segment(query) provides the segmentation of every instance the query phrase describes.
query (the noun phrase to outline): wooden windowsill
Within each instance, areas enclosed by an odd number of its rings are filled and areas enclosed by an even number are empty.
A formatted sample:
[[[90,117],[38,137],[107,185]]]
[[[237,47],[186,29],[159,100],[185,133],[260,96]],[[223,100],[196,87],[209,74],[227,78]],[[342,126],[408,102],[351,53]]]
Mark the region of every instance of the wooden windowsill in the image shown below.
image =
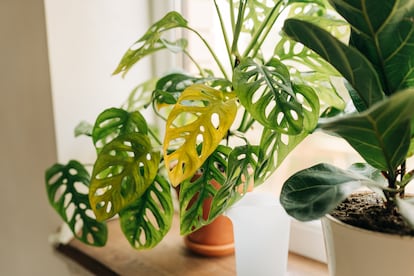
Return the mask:
[[[113,220],[108,223],[109,238],[106,246],[102,248],[98,248],[85,245],[77,240],[72,240],[68,245],[58,245],[57,250],[78,263],[88,270],[97,275],[146,275],[150,276],[169,275],[192,276],[190,275],[205,276],[217,275],[224,276],[236,275],[235,268],[235,260],[234,256],[230,256],[213,258],[198,256],[188,251],[185,246],[182,238],[179,234],[179,228],[177,219],[175,219],[171,230],[160,244],[151,250],[143,251],[137,251],[131,248],[120,229],[118,220]],[[288,276],[323,276],[328,275],[327,265],[295,254],[290,253],[288,261]]]

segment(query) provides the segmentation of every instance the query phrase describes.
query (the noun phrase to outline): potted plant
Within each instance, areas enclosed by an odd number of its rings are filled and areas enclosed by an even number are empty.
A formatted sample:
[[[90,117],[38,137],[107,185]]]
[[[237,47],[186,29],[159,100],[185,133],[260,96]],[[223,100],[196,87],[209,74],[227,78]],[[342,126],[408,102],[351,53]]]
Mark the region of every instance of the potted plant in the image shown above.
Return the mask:
[[[366,162],[352,165],[349,169],[338,168],[328,164],[319,164],[296,173],[284,183],[280,197],[281,202],[288,214],[302,221],[313,220],[322,217],[329,266],[331,275],[411,275],[414,268],[409,257],[414,253],[414,199],[405,192],[408,184],[413,179],[414,171],[407,167],[407,160],[413,153],[414,117],[414,1],[388,1],[384,0],[354,1],[329,0],[333,7],[349,22],[351,29],[349,45],[343,43],[330,34],[313,24],[295,19],[288,19],[284,26],[285,33],[297,41],[312,49],[337,69],[347,82],[346,86],[354,107],[348,112],[327,118],[321,118],[316,129],[344,138]],[[403,231],[393,235],[380,233],[394,231],[388,228],[396,228]],[[346,224],[333,218],[343,214],[346,218]],[[374,216],[374,222],[383,224],[371,226],[369,215]],[[363,187],[372,190],[375,194],[358,191]],[[350,222],[352,218],[356,218],[356,222]]]
[[[153,24],[143,36],[124,54],[114,74],[126,74],[130,68],[144,58],[162,50],[181,53],[200,69],[196,75],[179,72],[170,73],[137,86],[123,107],[104,110],[93,125],[82,124],[76,128],[77,133],[90,136],[98,154],[91,172],[79,161],[73,160],[66,164],[55,164],[46,171],[46,187],[50,202],[74,233],[75,237],[88,244],[103,246],[107,239],[106,220],[118,215],[123,232],[132,246],[138,249],[151,248],[158,244],[169,230],[174,213],[171,187],[180,186],[179,209],[181,234],[186,235],[210,223],[245,194],[251,181],[257,186],[270,176],[293,148],[315,128],[321,110],[316,87],[320,87],[329,105],[339,109],[345,105],[334,89],[328,89],[330,77],[338,73],[315,54],[304,48],[297,49],[294,42],[284,37],[278,38],[270,32],[283,12],[291,8],[290,16],[298,16],[310,20],[319,20],[333,31],[344,23],[328,15],[325,1],[299,1],[292,0],[267,3],[259,1],[233,1],[214,3],[219,20],[228,60],[220,60],[206,39],[177,12],[170,12]],[[183,37],[173,41],[168,39],[170,32],[181,29],[194,34],[202,41],[219,69],[218,73],[202,68],[187,50],[187,42]],[[316,64],[326,64],[326,71],[318,74],[318,84],[309,80],[316,77],[308,73]],[[164,124],[150,125],[142,114],[155,114]],[[202,206],[206,199],[213,201],[208,216],[203,215]],[[295,70],[291,62],[304,64],[306,72]],[[251,141],[247,135],[254,130],[259,139]],[[264,44],[274,42],[270,52],[264,50]],[[224,9],[229,11],[228,21],[223,14]],[[241,43],[241,37],[248,42]]]

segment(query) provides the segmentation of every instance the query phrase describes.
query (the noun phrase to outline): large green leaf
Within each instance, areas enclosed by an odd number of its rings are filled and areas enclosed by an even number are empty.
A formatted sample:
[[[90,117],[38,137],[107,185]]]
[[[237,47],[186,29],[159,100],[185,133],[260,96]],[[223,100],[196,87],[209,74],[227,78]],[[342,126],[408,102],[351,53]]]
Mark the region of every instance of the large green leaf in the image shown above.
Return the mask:
[[[162,34],[167,31],[175,28],[187,26],[187,21],[178,13],[174,11],[168,13],[160,20],[154,23],[142,37],[136,42],[130,48],[123,56],[118,66],[115,70],[113,74],[117,74],[121,72],[127,73],[129,69],[141,59],[158,51],[164,49],[171,49],[174,51],[185,48],[186,44],[182,40],[178,40],[175,42],[170,42],[162,38]],[[172,45],[176,45],[173,48]]]
[[[122,109],[114,108],[110,108],[103,111],[98,117],[95,122],[94,127],[92,132],[92,136],[94,144],[98,152],[107,144],[117,137],[129,133],[139,132],[147,135],[148,129],[147,124],[145,118],[137,111],[132,112],[128,112]]]
[[[89,174],[83,166],[78,161],[70,160],[67,165],[55,164],[47,170],[45,176],[46,188],[50,204],[54,208],[71,230],[76,238],[87,244],[97,246],[105,246],[107,238],[107,224],[96,221],[88,199],[88,190],[90,178]]]
[[[187,88],[181,95],[173,109],[170,113],[166,125],[166,131],[163,148],[164,148],[164,159],[168,169],[169,178],[173,186],[177,186],[178,184],[192,176],[216,148],[227,133],[235,118],[237,110],[237,99],[233,93],[224,92],[201,84],[196,84]],[[202,145],[201,149],[198,148]]]
[[[380,78],[384,92],[389,96],[397,91],[414,85],[414,26],[413,22],[414,14],[414,1],[410,0],[363,0],[355,1],[329,0],[334,8],[351,24],[352,28],[350,44],[361,52],[374,66]]]
[[[97,220],[102,221],[111,217],[140,198],[153,181],[158,171],[158,167],[160,162],[160,153],[153,151],[149,138],[145,135],[140,133],[130,133],[118,137],[106,145],[99,154],[94,166],[90,185],[89,198],[93,210],[96,216]]]
[[[235,93],[237,94],[241,103],[257,121],[267,128],[273,129],[286,134],[298,134],[305,130],[311,130],[317,120],[319,113],[319,101],[314,92],[311,88],[302,86],[295,85],[291,82],[289,73],[287,67],[276,59],[271,59],[266,65],[259,65],[251,59],[244,59],[238,66],[234,72],[233,80]],[[309,102],[308,109],[303,108],[302,101]],[[305,118],[311,119],[309,122]]]
[[[332,65],[344,76],[357,92],[361,100],[364,104],[363,108],[365,109],[384,99],[385,95],[378,75],[373,66],[367,58],[357,50],[346,45],[321,28],[311,23],[294,19],[289,19],[285,21],[284,30],[291,38],[302,43],[307,47],[313,50]]]
[[[410,143],[411,137],[411,120],[414,116],[414,89],[408,89],[398,93],[375,105],[364,112],[320,121],[319,127],[325,131],[342,137],[347,140],[354,149],[372,166],[380,170],[393,172],[406,158]]]
[[[132,246],[137,249],[147,249],[152,248],[158,244],[168,232],[171,227],[174,211],[170,187],[169,183],[162,176],[157,175],[154,181],[140,198],[124,209],[120,211],[120,222],[123,233],[131,245]]]
[[[340,169],[328,164],[319,164],[296,173],[285,182],[282,188],[280,196],[280,202],[290,216],[302,221],[308,221],[317,219],[333,210],[334,208],[356,189],[364,186],[375,187],[380,185],[364,176],[356,174],[352,172]]]
[[[207,159],[202,166],[199,171],[192,179],[188,179],[180,184],[179,203],[180,201],[180,231],[182,235],[190,233],[211,222],[213,220],[209,217],[212,197],[214,198],[218,189],[222,186],[225,181],[224,173],[227,168],[227,161],[230,150],[230,148],[220,145]]]

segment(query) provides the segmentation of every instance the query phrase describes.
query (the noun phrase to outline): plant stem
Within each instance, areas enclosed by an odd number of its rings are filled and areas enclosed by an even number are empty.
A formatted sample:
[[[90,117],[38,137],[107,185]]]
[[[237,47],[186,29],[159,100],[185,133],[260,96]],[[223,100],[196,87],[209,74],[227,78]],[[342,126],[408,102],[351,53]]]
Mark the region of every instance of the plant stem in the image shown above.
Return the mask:
[[[239,39],[242,27],[245,10],[247,1],[240,1],[240,4],[238,12],[237,20],[234,28],[233,35],[233,39],[231,51],[236,57],[236,60],[240,58],[240,55],[238,51],[238,39]]]
[[[218,5],[216,0],[214,0],[215,8],[216,8],[216,12],[219,18],[221,31],[222,31],[223,38],[225,43],[228,56],[230,62],[230,66],[232,66],[232,62],[230,46],[227,34],[225,27],[224,21]],[[232,1],[229,2],[232,3]]]
[[[252,38],[249,44],[245,50],[243,54],[243,56],[248,56],[253,49],[253,53],[252,56],[256,56],[260,48],[264,42],[272,28],[274,24],[283,10],[286,6],[279,12],[276,13],[276,16],[274,16],[275,13],[279,8],[283,1],[279,0],[272,9],[270,13],[262,23],[259,28],[255,33]],[[268,23],[271,22],[270,24]]]
[[[148,131],[150,134],[159,145],[162,145],[162,142],[158,139],[157,135],[153,132],[151,128],[148,128]]]
[[[185,28],[197,35],[201,40],[207,48],[210,53],[215,61],[220,70],[223,75],[224,78],[229,79],[227,74],[223,66],[215,53],[212,48],[199,32],[198,32],[194,29],[190,27],[187,26],[183,28]]]
[[[191,61],[196,67],[202,77],[205,77],[203,69],[201,67],[193,57],[192,57],[188,51],[184,50],[183,52]]]

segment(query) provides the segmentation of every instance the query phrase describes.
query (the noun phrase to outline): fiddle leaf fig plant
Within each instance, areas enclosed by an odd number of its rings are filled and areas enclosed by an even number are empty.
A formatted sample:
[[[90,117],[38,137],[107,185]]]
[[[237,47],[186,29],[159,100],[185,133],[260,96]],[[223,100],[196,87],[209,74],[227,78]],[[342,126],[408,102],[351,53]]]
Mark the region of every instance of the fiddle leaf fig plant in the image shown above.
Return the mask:
[[[348,45],[343,43],[331,34],[311,23],[296,19],[287,19],[283,28],[287,35],[314,51],[336,68],[346,80],[349,93],[355,108],[352,112],[329,118],[320,118],[317,129],[344,138],[367,163],[353,166],[347,170],[340,169],[328,164],[319,164],[296,173],[285,182],[280,196],[282,204],[289,214],[300,220],[310,220],[318,218],[330,212],[342,201],[358,188],[367,187],[378,193],[384,197],[387,208],[398,210],[410,225],[414,228],[414,205],[412,199],[404,197],[406,187],[413,177],[414,171],[407,168],[406,161],[411,155],[414,135],[413,123],[414,107],[414,2],[408,0],[394,1],[378,0],[356,1],[329,0],[332,5],[351,25],[351,35]]]
[[[211,222],[245,194],[250,184],[259,185],[269,177],[295,147],[315,128],[322,109],[333,106],[340,110],[346,105],[331,83],[331,78],[340,76],[337,71],[312,51],[278,33],[277,26],[285,13],[290,17],[301,17],[311,21],[322,20],[333,24],[326,24],[328,31],[336,33],[339,28],[348,26],[332,12],[326,1],[293,0],[283,1],[245,0],[212,1],[220,25],[224,49],[214,49],[206,38],[176,11],[170,12],[149,27],[148,31],[127,50],[113,74],[125,75],[134,65],[160,51],[168,51],[173,54],[180,54],[196,68],[196,72],[176,71],[144,82],[134,89],[123,106],[106,109],[98,117],[91,127],[84,123],[77,128],[77,133],[91,136],[97,157],[91,170],[91,177],[86,174],[82,180],[87,188],[88,204],[82,205],[63,204],[59,196],[55,196],[56,190],[67,182],[47,180],[47,189],[52,206],[71,206],[81,213],[86,207],[94,222],[84,219],[84,229],[71,229],[80,240],[92,230],[99,232],[99,240],[92,244],[102,245],[106,242],[105,221],[118,214],[123,232],[132,246],[138,249],[151,248],[161,241],[170,228],[174,212],[172,201],[172,187],[179,187],[179,210],[181,234],[187,234]],[[178,29],[194,34],[206,48],[211,57],[212,69],[204,68],[198,63],[198,56],[188,51],[185,37],[172,41],[169,36]],[[326,67],[325,72],[317,72],[320,81],[317,85],[309,83],[316,63]],[[69,165],[56,165],[47,171],[47,175],[69,170]],[[202,203],[207,199],[212,199],[213,203],[208,216],[202,213]],[[148,124],[148,113],[159,120],[156,126]],[[227,54],[227,59],[219,58],[218,50]],[[66,201],[76,201],[79,194],[75,194]],[[254,132],[257,139],[249,139],[249,132]],[[60,211],[61,215],[66,222],[65,212]],[[324,102],[319,101],[323,93]]]

